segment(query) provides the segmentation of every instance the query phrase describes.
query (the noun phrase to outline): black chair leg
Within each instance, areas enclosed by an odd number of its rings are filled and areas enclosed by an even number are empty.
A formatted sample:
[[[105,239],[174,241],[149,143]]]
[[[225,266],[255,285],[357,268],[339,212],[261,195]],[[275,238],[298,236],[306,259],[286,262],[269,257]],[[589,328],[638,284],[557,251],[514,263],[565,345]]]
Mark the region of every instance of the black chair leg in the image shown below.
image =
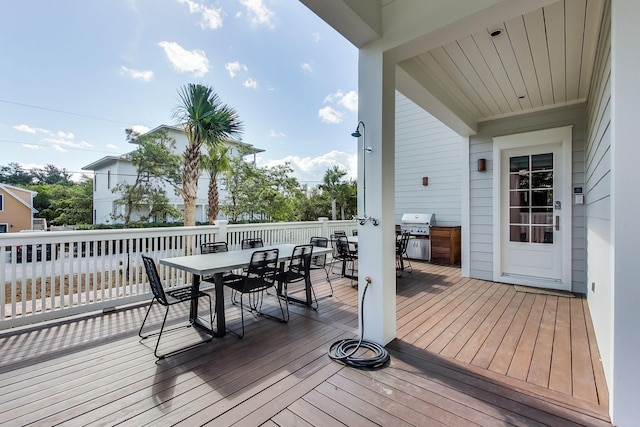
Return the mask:
[[[146,314],[139,330],[138,336],[144,339],[150,336],[150,335],[143,336],[142,333],[143,328],[148,317],[152,306],[155,301],[155,297],[154,297],[148,307]]]

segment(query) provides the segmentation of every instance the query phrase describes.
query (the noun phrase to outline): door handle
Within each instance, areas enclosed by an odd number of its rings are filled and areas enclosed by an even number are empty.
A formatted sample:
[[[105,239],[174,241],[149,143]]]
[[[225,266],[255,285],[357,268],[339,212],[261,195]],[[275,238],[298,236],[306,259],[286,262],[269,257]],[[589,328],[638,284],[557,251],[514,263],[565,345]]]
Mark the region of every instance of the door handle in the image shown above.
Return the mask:
[[[559,231],[560,227],[560,220],[559,215],[556,215],[555,228],[556,231]]]

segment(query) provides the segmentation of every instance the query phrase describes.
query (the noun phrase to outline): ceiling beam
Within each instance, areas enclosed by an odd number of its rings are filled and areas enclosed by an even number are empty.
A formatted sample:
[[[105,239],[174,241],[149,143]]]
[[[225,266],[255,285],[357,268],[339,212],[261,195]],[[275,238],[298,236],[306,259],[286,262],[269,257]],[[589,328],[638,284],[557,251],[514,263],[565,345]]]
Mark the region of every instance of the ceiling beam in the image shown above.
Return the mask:
[[[477,133],[477,122],[472,115],[461,107],[443,88],[427,71],[413,60],[408,60],[398,65],[396,72],[396,89],[461,136],[469,136]]]

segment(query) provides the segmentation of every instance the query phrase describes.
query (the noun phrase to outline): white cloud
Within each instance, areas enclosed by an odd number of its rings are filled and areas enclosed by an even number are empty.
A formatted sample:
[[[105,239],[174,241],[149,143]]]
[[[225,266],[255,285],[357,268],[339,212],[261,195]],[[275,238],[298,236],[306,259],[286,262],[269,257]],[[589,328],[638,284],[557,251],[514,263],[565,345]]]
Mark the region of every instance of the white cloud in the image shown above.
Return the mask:
[[[150,131],[150,128],[146,127],[148,126],[140,125],[135,125],[130,127],[133,131],[134,132],[140,135],[142,135]]]
[[[25,124],[19,124],[21,125],[17,125],[13,126],[13,128],[21,132],[36,134],[36,129],[32,128]]]
[[[40,133],[52,137],[60,138],[73,139],[75,135],[71,132],[57,131],[53,131],[48,129],[40,128],[33,128],[25,124],[21,124],[13,126],[13,128],[21,132],[29,133],[33,134]]]
[[[34,163],[19,163],[20,167],[25,170],[30,170],[43,169],[47,166],[46,165]]]
[[[190,72],[196,77],[203,77],[209,70],[209,62],[204,51],[200,50],[196,50],[188,51],[175,42],[163,41],[157,44],[164,49],[165,54],[177,72]]]
[[[117,150],[117,146],[116,146],[112,144],[108,144],[107,143],[106,148],[114,150]]]
[[[53,143],[54,148],[59,147],[65,146],[75,148],[89,148],[94,146],[84,141],[79,142],[75,142],[62,138],[44,138],[43,141]]]
[[[189,8],[190,13],[195,14],[201,14],[201,21],[198,23],[202,29],[203,28],[216,29],[221,27],[223,23],[222,16],[222,8],[217,9],[211,8],[192,0],[178,0],[180,3],[187,4]]]
[[[312,35],[313,40],[316,42],[316,43],[320,41],[321,39],[320,33],[316,32],[312,33]]]
[[[301,64],[301,67],[303,71],[309,73],[313,72],[313,69],[311,64],[306,62]]]
[[[226,64],[225,63],[225,68],[233,79],[236,76],[238,72],[243,71],[248,71],[248,69],[246,65],[242,64],[237,61],[233,61],[235,62],[230,62]]]
[[[59,145],[55,144],[53,146],[54,150],[58,151],[59,152],[66,152],[69,151],[65,149]]]
[[[336,92],[328,95],[324,98],[324,103],[334,103],[339,106],[343,107],[352,112],[357,112],[358,108],[358,93],[354,90],[349,91],[345,94],[342,90],[337,90]]]
[[[282,132],[278,132],[272,129],[271,129],[269,133],[269,137],[272,138],[282,138],[286,137],[286,134]]]
[[[318,111],[318,115],[323,122],[327,123],[336,124],[342,122],[344,115],[342,112],[335,110],[332,106],[327,106],[322,108]]]
[[[252,78],[249,78],[244,81],[243,85],[248,88],[257,89],[258,87],[258,82]]]
[[[23,147],[28,149],[37,150],[41,149],[42,147],[39,145],[23,143],[22,146]]]
[[[251,20],[252,24],[261,25],[265,25],[270,28],[274,28],[275,26],[273,22],[274,13],[270,10],[264,5],[262,0],[240,0],[241,5],[242,5],[247,9],[247,13]]]
[[[126,76],[137,80],[150,81],[153,77],[153,71],[149,70],[142,71],[131,69],[125,66],[122,66],[121,69],[122,70],[121,74]]]
[[[358,95],[356,91],[352,90],[342,96],[342,98],[337,103],[342,106],[348,110],[352,112],[358,112]]]
[[[258,156],[257,161],[259,166],[264,166],[271,167],[288,162],[293,170],[293,176],[296,177],[301,184],[307,184],[311,187],[321,184],[323,178],[326,171],[336,165],[343,170],[347,171],[346,180],[357,179],[357,155],[335,150],[317,157],[308,157],[288,156],[282,159],[270,160],[265,160]]]

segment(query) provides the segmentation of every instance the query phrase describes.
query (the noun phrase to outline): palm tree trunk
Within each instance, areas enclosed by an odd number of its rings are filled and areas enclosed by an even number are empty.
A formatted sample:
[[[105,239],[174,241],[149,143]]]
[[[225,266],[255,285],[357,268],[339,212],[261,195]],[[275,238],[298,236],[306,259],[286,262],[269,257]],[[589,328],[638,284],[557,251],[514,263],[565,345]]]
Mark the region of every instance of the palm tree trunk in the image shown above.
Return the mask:
[[[219,213],[219,195],[216,176],[212,176],[210,179],[208,191],[208,221],[210,225],[213,225]]]
[[[200,173],[200,146],[190,145],[185,149],[184,156],[184,168],[182,174],[183,197],[184,205],[183,222],[185,226],[195,226],[195,213],[198,181]]]
[[[332,220],[336,220],[337,219],[336,204],[336,200],[334,197],[332,200]]]

